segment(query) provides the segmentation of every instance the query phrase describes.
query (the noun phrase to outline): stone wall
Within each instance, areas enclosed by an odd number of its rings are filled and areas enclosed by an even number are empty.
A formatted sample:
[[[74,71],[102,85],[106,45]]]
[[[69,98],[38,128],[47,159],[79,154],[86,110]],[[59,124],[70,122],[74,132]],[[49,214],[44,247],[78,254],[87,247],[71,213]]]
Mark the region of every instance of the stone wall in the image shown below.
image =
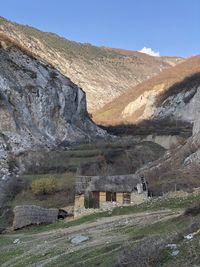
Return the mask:
[[[143,203],[146,199],[147,201],[147,197],[148,197],[146,192],[144,192],[140,194],[139,194],[136,192],[132,192],[131,195],[131,205],[137,205]]]
[[[120,204],[123,204],[123,193],[116,193],[116,202]]]
[[[82,195],[75,195],[75,198],[74,209],[77,209],[84,208],[85,198],[84,194],[80,194]]]
[[[93,209],[95,208],[85,208],[84,203],[84,195],[77,195],[75,198],[74,213],[74,217],[80,217],[82,216],[100,212],[108,211],[112,211],[112,209],[116,207],[127,206],[136,205],[140,204],[144,202],[148,199],[146,191],[140,194],[139,194],[136,192],[131,193],[131,199],[130,204],[124,203],[124,193],[116,193],[116,202],[114,201],[106,201],[106,192],[99,192],[99,208]]]
[[[106,192],[99,192],[99,203],[101,207],[101,204],[106,202]]]

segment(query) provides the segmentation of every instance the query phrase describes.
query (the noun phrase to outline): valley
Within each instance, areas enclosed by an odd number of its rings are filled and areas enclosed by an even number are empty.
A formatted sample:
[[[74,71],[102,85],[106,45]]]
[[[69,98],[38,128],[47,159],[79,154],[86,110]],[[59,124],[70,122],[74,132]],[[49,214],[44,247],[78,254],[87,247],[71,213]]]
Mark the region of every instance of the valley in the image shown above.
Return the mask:
[[[44,32],[32,27],[15,23],[0,17],[0,263],[1,267],[44,266],[159,267],[189,267],[199,266],[200,216],[200,181],[199,177],[200,165],[200,55],[186,58],[172,56],[154,56],[140,52],[76,42],[68,40],[53,33]],[[17,216],[26,223],[19,227],[13,226]],[[15,211],[17,206],[21,207],[22,216]]]

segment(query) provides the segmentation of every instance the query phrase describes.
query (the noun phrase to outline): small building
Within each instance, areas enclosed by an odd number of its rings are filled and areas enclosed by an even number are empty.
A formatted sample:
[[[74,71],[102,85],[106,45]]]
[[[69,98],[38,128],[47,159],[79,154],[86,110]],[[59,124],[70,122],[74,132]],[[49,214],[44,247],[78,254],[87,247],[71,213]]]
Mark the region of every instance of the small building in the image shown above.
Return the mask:
[[[147,183],[143,177],[139,177],[136,175],[118,175],[114,176],[87,176],[77,177],[76,182],[76,192],[75,197],[74,212],[75,216],[78,214],[84,213],[84,210],[89,209],[100,209],[104,210],[109,209],[116,206],[129,205],[134,205],[139,204],[143,202],[147,199],[148,193]]]
[[[68,212],[63,209],[49,208],[44,208],[39,206],[33,205],[24,205],[20,206],[16,206],[13,211],[14,211],[13,229],[16,230],[30,225],[49,224],[54,223],[59,219],[63,219],[69,216]]]

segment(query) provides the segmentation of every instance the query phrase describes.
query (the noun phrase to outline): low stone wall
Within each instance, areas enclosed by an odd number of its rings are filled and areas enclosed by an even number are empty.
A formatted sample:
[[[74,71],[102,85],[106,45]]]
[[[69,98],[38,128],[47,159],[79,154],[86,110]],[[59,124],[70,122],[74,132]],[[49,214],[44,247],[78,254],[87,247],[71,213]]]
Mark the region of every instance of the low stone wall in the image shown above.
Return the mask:
[[[112,211],[115,207],[132,206],[140,204],[148,200],[147,194],[145,193],[140,194],[136,193],[134,195],[130,196],[133,198],[130,204],[125,204],[117,202],[102,202],[100,203],[100,207],[95,209],[91,208],[86,209],[85,207],[81,208],[75,208],[74,206],[74,216],[75,218],[91,214],[108,211]]]
[[[53,209],[48,209],[33,205],[25,205],[21,206],[16,206],[14,209],[14,215],[13,228],[14,230],[22,228],[29,225],[46,223],[47,224],[54,223],[56,222],[58,218],[58,214],[59,210],[57,209],[51,208]]]
[[[136,192],[131,193],[131,205],[138,205],[142,203],[147,200],[148,196],[148,195],[146,191],[144,192],[140,194],[139,194]]]

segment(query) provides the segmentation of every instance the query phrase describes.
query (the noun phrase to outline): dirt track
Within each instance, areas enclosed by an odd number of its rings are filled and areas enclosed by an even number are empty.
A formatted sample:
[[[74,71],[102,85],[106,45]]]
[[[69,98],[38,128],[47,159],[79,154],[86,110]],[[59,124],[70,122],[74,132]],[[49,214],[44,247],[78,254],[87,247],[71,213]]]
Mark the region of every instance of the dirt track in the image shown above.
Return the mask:
[[[2,267],[31,266],[74,266],[72,265],[63,265],[58,263],[63,257],[65,258],[72,253],[80,253],[86,249],[91,251],[95,248],[121,243],[122,244],[129,239],[129,235],[123,233],[123,229],[134,227],[143,226],[160,221],[164,221],[180,215],[180,213],[169,210],[162,210],[164,211],[146,212],[128,215],[109,217],[102,218],[95,221],[67,228],[57,229],[40,233],[34,234],[25,233],[21,232],[13,234],[8,234],[3,237],[11,240],[11,244],[8,244],[1,249],[2,252],[9,250],[10,251],[20,251],[19,255],[11,258],[1,265]],[[89,236],[89,240],[78,245],[72,244],[70,240],[77,235]],[[80,266],[87,266],[87,258],[79,262]],[[104,256],[114,251],[107,251],[98,256]],[[20,239],[19,244],[12,244],[15,239]],[[77,258],[76,265],[77,267],[78,261]]]

